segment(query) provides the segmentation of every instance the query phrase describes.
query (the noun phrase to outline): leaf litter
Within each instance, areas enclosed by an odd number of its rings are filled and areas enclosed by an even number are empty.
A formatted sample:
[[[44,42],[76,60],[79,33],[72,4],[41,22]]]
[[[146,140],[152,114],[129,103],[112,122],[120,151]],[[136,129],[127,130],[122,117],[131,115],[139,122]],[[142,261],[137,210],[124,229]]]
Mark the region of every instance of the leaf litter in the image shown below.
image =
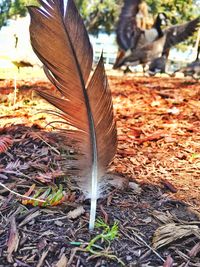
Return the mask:
[[[112,72],[109,79],[113,95],[114,106],[118,129],[118,152],[110,168],[111,178],[116,177],[116,181],[111,186],[105,194],[105,198],[98,201],[97,217],[102,219],[110,226],[118,222],[119,235],[108,244],[98,240],[97,244],[99,248],[98,257],[83,249],[100,233],[98,228],[92,232],[88,231],[89,204],[77,190],[67,174],[68,169],[65,158],[73,157],[73,148],[62,146],[62,137],[48,125],[52,120],[52,114],[38,113],[39,109],[48,109],[49,105],[35,95],[32,90],[42,86],[43,90],[50,87],[54,88],[46,81],[19,81],[16,106],[12,106],[13,88],[12,81],[2,81],[0,90],[3,96],[1,100],[0,131],[0,182],[11,190],[0,187],[0,266],[89,266],[107,266],[111,267],[120,266],[158,267],[169,266],[200,266],[199,232],[200,220],[200,184],[199,180],[200,168],[200,127],[199,118],[200,82],[192,80],[181,79],[123,76],[114,76]],[[61,187],[66,196],[57,207],[50,205],[41,208],[35,201],[26,202],[23,196],[29,195],[34,196],[33,192],[42,192],[38,196],[46,194],[52,186]],[[123,179],[130,182],[116,188],[117,180],[121,184]],[[20,194],[15,196],[12,192]]]

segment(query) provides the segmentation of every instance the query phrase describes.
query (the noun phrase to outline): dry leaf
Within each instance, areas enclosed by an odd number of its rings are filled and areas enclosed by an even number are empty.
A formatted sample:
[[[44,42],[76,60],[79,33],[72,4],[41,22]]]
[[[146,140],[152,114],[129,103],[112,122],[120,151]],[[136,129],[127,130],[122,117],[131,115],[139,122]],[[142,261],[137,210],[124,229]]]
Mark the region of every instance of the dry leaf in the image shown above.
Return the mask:
[[[40,211],[39,210],[27,216],[19,225],[19,227],[21,227],[34,219],[40,215]]]
[[[166,131],[162,131],[158,130],[160,131],[155,132],[148,136],[137,140],[139,144],[141,144],[148,141],[156,141],[165,137],[167,133]]]
[[[0,153],[2,153],[6,152],[9,147],[13,144],[13,141],[11,136],[1,136],[0,141]]]
[[[188,252],[190,253],[188,253],[190,257],[196,257],[197,255],[200,251],[200,242],[199,242]]]
[[[162,184],[169,190],[173,193],[176,193],[178,191],[173,184],[168,181],[165,179],[161,179]]]
[[[129,182],[127,177],[125,177],[122,175],[117,174],[113,173],[107,173],[104,177],[108,184],[109,184],[114,187],[118,189],[124,189],[128,187]]]
[[[163,266],[164,267],[172,267],[173,266],[173,262],[174,262],[171,256],[169,255],[168,255],[166,260]]]
[[[49,247],[47,250],[43,252],[41,257],[36,267],[42,267],[45,259],[47,256],[49,252]]]
[[[142,220],[142,222],[145,222],[143,223],[148,224],[152,222],[152,218],[151,217],[147,217],[147,218]]]
[[[79,217],[80,216],[85,213],[85,211],[83,207],[84,206],[80,206],[78,207],[72,211],[68,212],[67,217],[67,218],[71,219],[75,219]]]
[[[62,254],[61,258],[60,259],[55,265],[55,267],[67,267],[67,263],[68,261],[65,255],[66,254]]]
[[[165,224],[173,223],[174,221],[174,219],[172,215],[168,212],[166,212],[166,213],[155,210],[152,212],[152,216],[157,219],[161,222]]]
[[[13,252],[17,251],[18,246],[19,242],[19,236],[16,224],[16,223],[14,216],[11,220],[10,226],[10,230],[9,237],[7,244],[7,254],[8,252],[7,259],[10,264],[11,262],[12,264],[13,260],[12,256]]]
[[[153,238],[153,247],[156,249],[160,248],[169,244],[175,241],[184,237],[189,236],[195,234],[200,235],[200,231],[198,226],[196,225],[184,225],[172,223],[169,223],[169,224],[159,227],[155,232]]]
[[[140,194],[142,190],[140,186],[138,186],[140,185],[134,182],[129,182],[129,188],[133,190],[134,190],[135,193]]]
[[[200,211],[199,213],[196,209],[189,207],[187,207],[187,210],[192,213],[196,215],[199,221],[200,221]]]

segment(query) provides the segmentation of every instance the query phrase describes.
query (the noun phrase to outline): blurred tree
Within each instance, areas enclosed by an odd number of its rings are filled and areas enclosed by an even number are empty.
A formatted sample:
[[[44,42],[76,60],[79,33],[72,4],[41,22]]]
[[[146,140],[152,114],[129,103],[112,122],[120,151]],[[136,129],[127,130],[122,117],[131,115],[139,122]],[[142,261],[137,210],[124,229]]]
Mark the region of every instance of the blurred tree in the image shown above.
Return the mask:
[[[97,34],[102,30],[108,33],[115,31],[116,26],[119,16],[124,0],[75,0],[85,21],[86,26],[89,32],[93,34]],[[200,10],[197,5],[198,5],[198,0],[146,0],[149,7],[149,10],[155,17],[158,12],[165,12],[170,20],[171,24],[175,24],[184,22],[190,20],[196,16],[200,14]],[[32,4],[38,4],[38,0],[0,0],[0,11],[1,9],[0,18],[0,28],[8,18],[19,15],[20,16],[24,16],[27,11],[26,6]]]
[[[13,3],[12,4],[9,11],[9,17],[19,16],[22,17],[26,15],[27,14],[27,10],[26,6],[31,5],[38,5],[38,1],[36,0],[15,0],[11,2]]]
[[[165,12],[169,19],[172,24],[177,24],[190,20],[195,17],[195,16],[200,15],[200,11],[197,8],[196,1],[192,0],[186,0],[188,1],[182,0],[146,0],[147,4],[149,5],[150,11],[153,15],[155,15],[159,12]],[[197,11],[199,11],[199,14],[197,14]]]
[[[82,15],[86,23],[87,28],[89,32],[97,35],[99,31],[104,30],[109,33],[115,29],[117,23],[121,8],[123,4],[124,0],[90,0],[92,1],[84,0],[75,0],[76,4],[80,9]],[[160,12],[165,12],[167,15],[172,25],[181,23],[190,20],[196,16],[200,15],[200,11],[195,0],[146,0],[147,4],[148,4],[150,13],[155,16]]]
[[[36,0],[0,0],[0,28],[5,25],[6,25],[7,20],[13,17],[21,16],[22,17],[26,15],[27,11],[26,5],[32,5],[30,4],[38,5],[38,1]]]
[[[6,24],[8,17],[8,12],[11,6],[11,0],[4,0],[0,1],[0,28],[5,25],[6,25]]]
[[[24,0],[15,0],[14,2],[13,0],[11,7],[9,11],[9,17],[20,16],[22,17],[26,15],[26,1]]]
[[[102,30],[108,33],[111,33],[115,28],[116,22],[117,22],[123,1],[124,0],[90,0],[92,1],[84,0],[75,0],[75,1],[77,5],[80,9],[80,11],[85,21],[88,31],[92,34],[97,34]]]

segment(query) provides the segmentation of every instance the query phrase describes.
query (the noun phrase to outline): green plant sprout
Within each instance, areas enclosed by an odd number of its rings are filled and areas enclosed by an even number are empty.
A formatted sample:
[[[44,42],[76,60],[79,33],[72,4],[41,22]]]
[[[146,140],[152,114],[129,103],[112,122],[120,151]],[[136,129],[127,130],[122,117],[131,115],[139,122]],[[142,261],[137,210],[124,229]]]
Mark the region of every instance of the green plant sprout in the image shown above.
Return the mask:
[[[98,219],[95,225],[96,228],[103,228],[102,233],[101,233],[96,236],[91,240],[86,248],[86,250],[90,251],[94,245],[97,241],[97,240],[101,239],[103,241],[101,242],[107,241],[109,244],[110,246],[110,241],[111,241],[118,237],[118,222],[115,222],[113,226],[111,227],[107,224],[101,219]]]
[[[85,251],[90,253],[92,254],[91,258],[94,257],[105,257],[111,259],[109,260],[114,260],[121,264],[123,266],[125,266],[125,264],[116,256],[110,253],[108,250],[110,246],[111,241],[112,241],[117,238],[118,238],[119,234],[118,226],[118,222],[114,222],[113,226],[111,227],[101,219],[98,219],[95,224],[95,228],[99,228],[102,229],[102,232],[94,237],[94,238],[90,240],[90,241],[84,249],[80,249],[81,251]],[[99,240],[101,240],[102,243],[106,242],[108,243],[108,247],[106,249],[101,246],[100,246],[95,243]],[[72,245],[76,245],[80,246],[84,244],[81,242],[71,242]]]

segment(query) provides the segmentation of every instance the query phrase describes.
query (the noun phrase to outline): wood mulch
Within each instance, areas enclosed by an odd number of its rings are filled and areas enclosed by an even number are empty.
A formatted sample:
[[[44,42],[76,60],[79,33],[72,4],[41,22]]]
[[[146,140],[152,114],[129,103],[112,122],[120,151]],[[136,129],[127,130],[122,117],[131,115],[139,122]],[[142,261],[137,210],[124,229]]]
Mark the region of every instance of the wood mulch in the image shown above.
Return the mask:
[[[77,267],[85,266],[90,267],[115,267],[119,266],[138,267],[170,267],[174,266],[183,267],[200,267],[200,178],[200,111],[199,107],[200,93],[200,83],[194,80],[169,78],[135,77],[129,75],[124,77],[108,76],[113,95],[114,106],[118,129],[118,149],[117,154],[110,168],[110,172],[118,175],[129,182],[122,188],[110,186],[104,197],[98,201],[97,218],[101,218],[111,227],[116,221],[118,225],[118,235],[111,242],[100,238],[89,251],[88,246],[92,239],[102,232],[102,228],[98,227],[92,232],[88,231],[89,203],[76,188],[67,173],[66,161],[73,153],[69,147],[63,147],[62,138],[47,124],[52,121],[52,117],[43,113],[38,113],[38,109],[48,109],[49,105],[34,95],[32,89],[37,88],[54,90],[48,82],[40,81],[22,81],[18,83],[17,101],[13,107],[13,81],[0,81],[1,102],[0,125],[0,201],[0,267],[21,266],[30,267],[60,267],[64,266]],[[30,191],[44,193],[50,188],[58,188],[62,185],[63,198],[60,205],[44,206],[36,201],[24,202],[21,197],[13,192],[23,195]]]

